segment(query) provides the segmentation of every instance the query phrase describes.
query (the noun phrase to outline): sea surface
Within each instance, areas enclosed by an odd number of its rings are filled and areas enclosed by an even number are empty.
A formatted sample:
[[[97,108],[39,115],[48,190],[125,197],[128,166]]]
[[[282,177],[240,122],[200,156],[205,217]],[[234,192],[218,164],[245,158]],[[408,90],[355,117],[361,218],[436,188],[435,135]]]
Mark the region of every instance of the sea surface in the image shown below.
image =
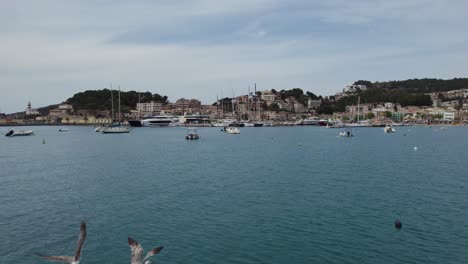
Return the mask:
[[[0,138],[0,263],[49,263],[35,256],[35,252],[60,255],[73,255],[81,219],[89,226],[81,263],[130,263],[130,250],[127,243],[128,235],[140,242],[146,250],[162,245],[165,249],[153,259],[157,263],[217,263],[357,263],[468,263],[468,127],[449,127],[446,131],[433,127],[397,127],[396,134],[385,134],[382,128],[353,128],[354,138],[336,137],[341,130],[316,127],[285,127],[241,128],[241,135],[230,135],[213,128],[198,128],[201,139],[197,141],[185,141],[186,128],[134,128],[130,134],[105,135],[93,132],[93,127],[69,127],[69,132],[58,132],[59,127],[32,127],[36,135],[28,137]],[[401,220],[403,227],[399,232],[394,227],[395,218]]]

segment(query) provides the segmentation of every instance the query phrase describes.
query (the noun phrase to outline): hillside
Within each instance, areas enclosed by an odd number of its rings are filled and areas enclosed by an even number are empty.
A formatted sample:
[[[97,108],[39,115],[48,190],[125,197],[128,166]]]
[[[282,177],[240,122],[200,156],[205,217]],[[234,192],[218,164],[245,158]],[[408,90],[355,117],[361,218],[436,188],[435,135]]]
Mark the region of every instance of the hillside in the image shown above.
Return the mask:
[[[111,90],[107,89],[101,90],[88,90],[84,92],[77,93],[70,98],[65,101],[72,105],[75,110],[85,109],[92,110],[110,110],[112,106],[111,95]],[[135,109],[136,105],[139,101],[139,93],[135,91],[130,91],[126,92],[122,91],[120,95],[120,100],[122,112],[127,112],[131,109]],[[154,95],[150,92],[140,93],[141,102],[151,102],[149,101],[161,102],[165,104],[168,103],[168,96],[162,96],[156,93]],[[113,90],[113,99],[115,109],[118,105],[118,90]]]
[[[370,81],[360,80],[353,83],[357,85],[361,84],[365,85],[369,88],[378,88],[388,90],[400,90],[405,91],[409,93],[426,93],[446,91],[462,89],[468,89],[468,78],[458,78],[446,80],[425,78],[426,79],[412,79],[396,81],[378,82],[371,83]]]

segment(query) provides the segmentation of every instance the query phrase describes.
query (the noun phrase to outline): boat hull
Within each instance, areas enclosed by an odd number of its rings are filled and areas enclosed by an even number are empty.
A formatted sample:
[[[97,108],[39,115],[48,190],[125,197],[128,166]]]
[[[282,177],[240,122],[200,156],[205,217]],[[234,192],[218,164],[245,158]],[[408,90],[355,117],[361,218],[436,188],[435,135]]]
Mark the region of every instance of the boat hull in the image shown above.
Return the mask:
[[[12,130],[10,131],[6,134],[4,135],[8,137],[25,136],[30,136],[34,134],[35,133],[31,130],[23,131],[16,131]]]
[[[142,125],[141,120],[128,120],[129,125],[133,127],[142,127]]]

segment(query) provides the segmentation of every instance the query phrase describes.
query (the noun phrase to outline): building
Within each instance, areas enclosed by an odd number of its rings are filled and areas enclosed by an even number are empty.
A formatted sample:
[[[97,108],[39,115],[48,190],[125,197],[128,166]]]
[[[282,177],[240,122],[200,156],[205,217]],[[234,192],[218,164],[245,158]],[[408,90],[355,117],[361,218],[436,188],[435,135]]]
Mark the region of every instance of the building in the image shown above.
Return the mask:
[[[317,109],[319,108],[321,104],[321,100],[315,100],[309,99],[308,102],[308,108],[311,109]]]
[[[58,118],[62,118],[73,113],[73,109],[72,105],[68,104],[60,104],[57,108],[49,111],[49,115],[52,117]]]
[[[453,121],[455,118],[455,112],[449,111],[444,111],[443,114],[443,120],[446,121]]]
[[[355,93],[359,91],[363,91],[367,90],[367,86],[365,85],[350,85],[346,86],[343,90],[343,93]]]
[[[176,111],[184,113],[186,112],[191,113],[195,113],[200,111],[201,107],[201,103],[199,100],[193,99],[188,99],[182,98],[178,100],[177,100],[174,105],[175,110],[178,110]]]
[[[143,103],[137,103],[137,111],[141,113],[143,115],[150,115],[159,114],[163,109],[163,103],[157,102],[151,101],[153,102]]]
[[[271,105],[276,99],[276,95],[271,91],[267,90],[261,92],[261,99],[266,102],[267,105]]]
[[[26,117],[27,116],[36,115],[40,115],[39,111],[38,111],[35,109],[31,107],[31,102],[28,102],[27,108],[25,112]]]

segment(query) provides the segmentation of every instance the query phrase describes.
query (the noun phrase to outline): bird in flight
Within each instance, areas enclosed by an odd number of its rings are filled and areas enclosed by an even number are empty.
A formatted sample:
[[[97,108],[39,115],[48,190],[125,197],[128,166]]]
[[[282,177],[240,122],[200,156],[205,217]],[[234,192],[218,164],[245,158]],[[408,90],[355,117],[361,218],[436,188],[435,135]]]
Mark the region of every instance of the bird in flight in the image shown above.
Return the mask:
[[[155,248],[148,252],[146,256],[142,259],[143,252],[144,254],[143,248],[137,241],[129,237],[128,238],[128,243],[130,247],[132,253],[131,256],[131,264],[151,264],[151,262],[146,260],[151,257],[159,253],[163,248],[162,246],[160,247]]]
[[[79,264],[83,245],[86,237],[86,223],[82,220],[80,228],[80,232],[74,254],[74,256],[50,256],[37,253],[36,254],[40,257],[49,260],[59,262],[63,262],[73,264]]]

